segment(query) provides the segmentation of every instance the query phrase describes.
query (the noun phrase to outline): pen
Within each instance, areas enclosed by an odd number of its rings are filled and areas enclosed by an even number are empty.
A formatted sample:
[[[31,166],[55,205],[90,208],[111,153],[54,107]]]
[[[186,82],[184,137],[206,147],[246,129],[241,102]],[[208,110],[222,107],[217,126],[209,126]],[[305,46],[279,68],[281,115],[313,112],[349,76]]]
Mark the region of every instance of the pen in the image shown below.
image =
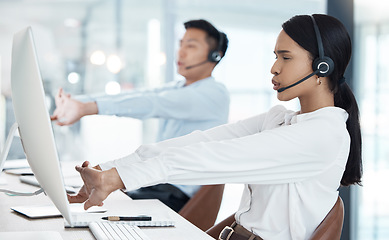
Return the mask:
[[[135,216],[131,217],[115,216],[109,216],[107,217],[102,217],[103,220],[116,221],[151,221],[151,216]]]

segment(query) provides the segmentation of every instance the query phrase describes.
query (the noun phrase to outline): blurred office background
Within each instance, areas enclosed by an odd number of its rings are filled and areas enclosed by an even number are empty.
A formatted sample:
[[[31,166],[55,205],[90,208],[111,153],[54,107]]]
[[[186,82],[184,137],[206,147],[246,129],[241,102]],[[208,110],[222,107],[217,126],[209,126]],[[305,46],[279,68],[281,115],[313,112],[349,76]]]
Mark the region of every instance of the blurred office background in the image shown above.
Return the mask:
[[[51,113],[55,107],[54,96],[60,86],[73,95],[104,93],[113,94],[141,87],[154,87],[166,82],[183,78],[176,74],[176,53],[179,41],[184,32],[183,22],[192,19],[204,18],[229,35],[230,45],[225,58],[216,68],[214,76],[226,85],[231,94],[230,122],[232,122],[266,111],[272,106],[279,103],[272,88],[270,68],[274,60],[274,43],[284,21],[297,14],[327,13],[327,0],[240,0],[142,0],[86,0],[82,1],[68,0],[0,0],[0,145],[2,145],[14,120],[10,87],[10,70],[12,39],[14,33],[27,26],[32,26],[44,85],[47,96],[47,106]],[[345,9],[339,9],[353,16],[354,53],[353,58],[352,79],[348,79],[352,84],[360,105],[363,136],[364,175],[363,186],[347,189],[351,193],[350,208],[346,214],[349,232],[344,239],[389,239],[389,193],[386,181],[389,171],[389,108],[384,106],[389,99],[389,75],[384,73],[389,63],[389,14],[389,2],[377,0],[351,0]],[[96,163],[117,158],[133,152],[140,144],[154,142],[157,126],[155,119],[145,121],[109,116],[90,116],[70,127],[54,127],[54,132],[61,161],[89,161]],[[227,217],[237,209],[240,199],[241,185],[229,184],[226,189],[219,218]],[[25,158],[19,140],[15,137],[8,159]],[[297,110],[297,102],[286,103],[289,108]]]

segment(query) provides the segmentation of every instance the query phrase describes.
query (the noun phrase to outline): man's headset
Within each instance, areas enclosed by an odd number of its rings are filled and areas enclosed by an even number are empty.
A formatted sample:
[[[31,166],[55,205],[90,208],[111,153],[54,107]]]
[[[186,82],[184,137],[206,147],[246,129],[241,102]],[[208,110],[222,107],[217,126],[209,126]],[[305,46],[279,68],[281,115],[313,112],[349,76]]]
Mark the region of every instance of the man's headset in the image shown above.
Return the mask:
[[[324,49],[320,32],[315,20],[313,16],[310,16],[312,20],[318,45],[319,57],[313,60],[313,62],[312,66],[313,72],[307,76],[300,80],[286,87],[281,88],[276,91],[281,92],[282,92],[292,87],[297,85],[313,76],[314,75],[316,75],[320,77],[326,77],[330,75],[333,71],[334,69],[334,63],[332,59],[331,58],[324,55]]]
[[[218,62],[220,61],[222,57],[220,53],[222,50],[223,45],[224,41],[224,34],[220,32],[219,33],[219,41],[216,49],[213,50],[209,52],[208,57],[208,61],[213,62]]]
[[[223,44],[225,40],[225,37],[223,33],[221,32],[219,32],[219,41],[216,49],[210,51],[207,57],[207,60],[204,61],[197,64],[191,65],[186,67],[185,69],[190,69],[204,64],[208,62],[219,62],[222,58],[222,56],[220,52],[222,51]]]

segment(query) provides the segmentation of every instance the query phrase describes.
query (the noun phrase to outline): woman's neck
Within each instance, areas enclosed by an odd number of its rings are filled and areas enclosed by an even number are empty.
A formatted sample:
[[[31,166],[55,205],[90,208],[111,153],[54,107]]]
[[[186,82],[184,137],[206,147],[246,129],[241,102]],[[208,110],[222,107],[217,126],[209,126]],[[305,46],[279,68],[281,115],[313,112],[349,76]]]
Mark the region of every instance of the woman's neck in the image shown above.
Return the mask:
[[[327,107],[334,106],[334,95],[330,92],[319,92],[321,93],[313,94],[310,96],[304,97],[300,97],[299,99],[301,108],[300,113],[307,113],[315,111],[322,108]]]

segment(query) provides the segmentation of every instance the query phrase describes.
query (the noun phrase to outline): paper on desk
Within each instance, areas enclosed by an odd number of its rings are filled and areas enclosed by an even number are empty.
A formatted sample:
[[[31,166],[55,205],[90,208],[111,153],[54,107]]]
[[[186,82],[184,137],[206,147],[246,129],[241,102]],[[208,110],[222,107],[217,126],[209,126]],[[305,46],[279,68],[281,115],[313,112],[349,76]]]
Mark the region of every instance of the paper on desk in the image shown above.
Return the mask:
[[[28,162],[27,159],[17,159],[13,160],[7,160],[5,161],[3,169],[6,170],[19,170],[22,174],[24,170],[25,171],[29,173],[32,173]],[[79,176],[79,173],[75,170],[75,166],[80,164],[80,162],[76,161],[60,161],[60,164],[63,176],[66,178],[67,177],[72,177]],[[18,173],[15,171],[15,175],[16,174]],[[9,172],[13,173],[12,171]]]
[[[82,186],[83,182],[81,178],[79,173],[75,170],[75,166],[80,164],[80,162],[74,161],[61,161],[60,163],[63,177],[66,185],[71,186],[77,188]],[[16,175],[33,175],[33,173],[29,166],[27,159],[18,159],[14,160],[7,160],[4,164],[4,168],[5,172]]]
[[[21,232],[0,232],[0,239],[3,240],[20,240],[31,239],[50,240],[61,240],[63,239],[59,233],[60,232],[50,231],[25,231]]]
[[[30,218],[41,218],[54,217],[61,216],[61,215],[57,208],[53,205],[32,205],[28,206],[23,206],[11,207],[12,210],[26,216]],[[85,211],[83,207],[83,204],[71,204],[70,207],[70,211],[75,214],[86,213],[103,213],[107,211],[106,209],[102,207],[94,206]]]
[[[7,183],[7,182],[6,178],[0,176],[0,185],[6,185]],[[0,174],[1,176],[1,172]]]
[[[32,168],[11,168],[6,170],[5,171],[5,172],[10,174],[17,175],[33,175],[33,173],[31,169]]]
[[[16,159],[12,160],[8,159],[4,162],[4,170],[11,169],[28,168],[29,168],[29,165],[27,159]]]

